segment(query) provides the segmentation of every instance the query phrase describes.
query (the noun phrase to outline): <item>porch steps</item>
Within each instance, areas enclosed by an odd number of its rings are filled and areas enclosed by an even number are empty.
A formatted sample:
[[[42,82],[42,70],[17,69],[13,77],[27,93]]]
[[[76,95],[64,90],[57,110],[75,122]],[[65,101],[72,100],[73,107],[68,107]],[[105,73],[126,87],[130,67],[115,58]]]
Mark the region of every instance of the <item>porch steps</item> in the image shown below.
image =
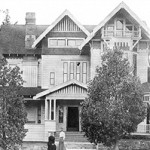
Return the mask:
[[[65,142],[66,149],[70,150],[74,149],[73,150],[85,149],[87,150],[96,149],[95,145],[90,143],[84,135],[84,133],[82,132],[65,132],[66,135]],[[56,143],[58,143],[59,139],[59,134],[56,134],[55,139]]]
[[[65,132],[66,137],[65,140],[67,142],[88,142],[87,138],[85,137],[83,132]],[[59,141],[59,133],[56,133],[55,137],[55,141]]]

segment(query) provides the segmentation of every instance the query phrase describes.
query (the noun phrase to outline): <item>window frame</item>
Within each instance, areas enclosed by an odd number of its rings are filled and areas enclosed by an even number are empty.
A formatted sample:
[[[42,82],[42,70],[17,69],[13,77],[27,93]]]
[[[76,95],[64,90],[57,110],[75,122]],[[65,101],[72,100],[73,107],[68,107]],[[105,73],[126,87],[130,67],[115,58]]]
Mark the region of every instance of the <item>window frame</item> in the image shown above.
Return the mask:
[[[50,72],[50,81],[50,85],[55,85],[55,72]],[[53,73],[54,77],[52,78],[51,74],[52,75]],[[54,80],[53,84],[51,81]]]
[[[61,37],[57,38],[53,37],[49,37],[51,38],[48,38],[48,48],[52,48],[56,47],[60,48],[64,47],[67,48],[65,47],[70,48],[75,48],[80,46],[81,45],[70,46],[68,45],[68,41],[71,40],[83,40],[82,42],[85,40],[83,39],[85,38],[78,38],[74,37],[76,38],[72,37],[65,37],[67,38]],[[58,45],[58,40],[65,40],[65,45],[63,46]],[[50,45],[50,40],[57,40],[57,45]],[[75,42],[76,44],[76,41]],[[82,43],[81,43],[81,44],[82,44]]]

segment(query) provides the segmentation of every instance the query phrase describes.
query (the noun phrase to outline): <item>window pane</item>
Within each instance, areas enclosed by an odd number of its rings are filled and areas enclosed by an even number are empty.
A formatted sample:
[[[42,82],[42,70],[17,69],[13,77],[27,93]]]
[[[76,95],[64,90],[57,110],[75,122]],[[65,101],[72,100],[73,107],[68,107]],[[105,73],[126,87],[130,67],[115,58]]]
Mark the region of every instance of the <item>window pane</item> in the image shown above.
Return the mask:
[[[37,123],[41,123],[41,103],[38,103],[37,112]]]
[[[58,39],[58,46],[66,46],[66,40],[64,39]]]
[[[63,123],[63,107],[61,105],[59,108],[59,123]]]
[[[83,69],[83,73],[87,73],[87,63],[85,62],[84,61],[82,65]]]
[[[57,39],[50,39],[49,41],[49,45],[52,46],[57,46]]]
[[[68,71],[68,63],[66,62],[65,61],[63,65],[64,73],[67,73]]]
[[[68,39],[68,46],[76,46],[76,41],[73,39]]]
[[[73,79],[74,79],[74,62],[70,62],[70,80]]]
[[[54,120],[54,100],[51,100],[51,120]]]
[[[55,73],[54,72],[50,72],[50,85],[54,85],[55,83]]]
[[[68,81],[68,64],[69,63],[65,62],[63,64],[63,80],[64,82]]]
[[[144,96],[144,101],[148,102],[149,100],[149,96]]]
[[[76,80],[80,81],[80,77],[81,69],[81,64],[82,63],[78,62],[76,64]]]
[[[83,74],[83,81],[81,82],[86,83],[87,81],[87,74]]]
[[[87,64],[88,63],[84,62],[82,64],[82,82],[85,83],[87,82]]]

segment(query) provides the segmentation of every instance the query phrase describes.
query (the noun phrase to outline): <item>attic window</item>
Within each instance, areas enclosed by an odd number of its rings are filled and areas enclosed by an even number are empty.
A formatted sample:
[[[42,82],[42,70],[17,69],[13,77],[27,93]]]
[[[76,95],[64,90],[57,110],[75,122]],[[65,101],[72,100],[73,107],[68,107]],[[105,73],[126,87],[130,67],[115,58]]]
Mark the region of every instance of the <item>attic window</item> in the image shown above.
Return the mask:
[[[49,49],[51,47],[77,47],[81,45],[83,41],[83,38],[49,38],[48,41],[48,45]]]

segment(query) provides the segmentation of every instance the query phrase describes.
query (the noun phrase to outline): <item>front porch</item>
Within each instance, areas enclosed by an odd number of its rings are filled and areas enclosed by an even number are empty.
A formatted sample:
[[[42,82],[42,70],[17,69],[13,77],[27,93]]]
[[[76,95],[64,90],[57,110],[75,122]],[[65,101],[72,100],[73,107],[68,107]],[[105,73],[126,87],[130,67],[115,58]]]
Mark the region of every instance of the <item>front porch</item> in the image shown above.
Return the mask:
[[[24,140],[25,141],[47,141],[48,139],[49,134],[52,133],[59,132],[62,127],[66,133],[66,131],[76,131],[78,132],[81,131],[80,114],[81,107],[80,104],[85,98],[87,93],[86,85],[75,80],[74,80],[67,82],[52,89],[48,90],[45,91],[38,94],[34,97],[35,100],[30,101],[29,100],[27,104],[29,109],[27,111],[31,113],[28,116],[30,120],[28,120],[28,124],[25,125],[25,128],[28,130],[27,135]],[[36,104],[36,103],[41,104],[41,106]]]

